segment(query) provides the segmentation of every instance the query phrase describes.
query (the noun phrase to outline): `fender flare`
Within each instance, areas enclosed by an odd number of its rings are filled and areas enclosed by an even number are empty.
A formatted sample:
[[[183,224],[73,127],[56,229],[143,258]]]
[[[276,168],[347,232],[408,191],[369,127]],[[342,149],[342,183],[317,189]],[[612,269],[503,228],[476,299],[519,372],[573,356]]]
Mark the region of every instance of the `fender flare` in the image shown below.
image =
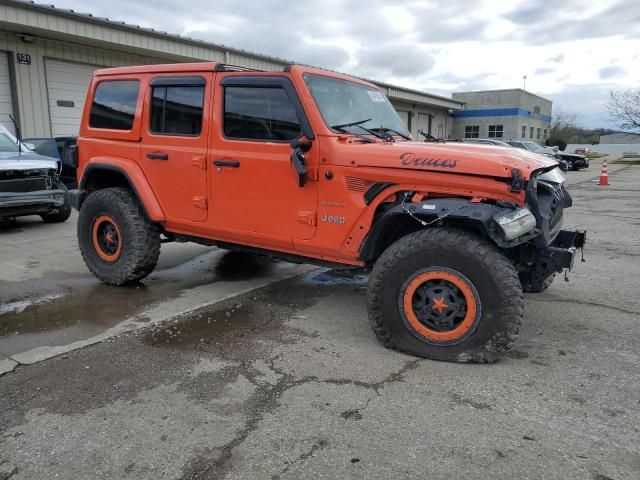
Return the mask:
[[[127,181],[150,220],[161,223],[165,222],[166,217],[156,196],[140,167],[136,164],[127,160],[115,157],[102,157],[98,159],[93,159],[83,168],[82,176],[79,182],[79,191],[84,193],[80,197],[78,204],[78,208],[80,208],[85,196],[86,188],[86,181],[91,173],[96,170],[106,170],[116,172],[122,175]]]
[[[399,216],[418,217],[411,220],[417,222],[433,222],[441,219],[471,227],[493,241],[498,246],[502,248],[509,248],[524,242],[539,234],[538,228],[510,242],[503,239],[493,219],[498,212],[514,209],[515,205],[509,204],[499,204],[475,203],[463,198],[436,198],[419,202],[395,205],[386,211],[376,219],[361,245],[359,259],[366,262],[374,259],[379,239],[383,236],[386,229]],[[421,224],[421,228],[427,226]]]

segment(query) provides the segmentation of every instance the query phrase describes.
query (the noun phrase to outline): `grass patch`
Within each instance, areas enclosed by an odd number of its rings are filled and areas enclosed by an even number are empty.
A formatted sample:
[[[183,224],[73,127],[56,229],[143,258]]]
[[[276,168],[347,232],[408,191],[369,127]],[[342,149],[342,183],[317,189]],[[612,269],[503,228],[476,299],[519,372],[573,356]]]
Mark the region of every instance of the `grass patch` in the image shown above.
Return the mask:
[[[640,159],[640,154],[635,152],[624,152],[622,158],[626,159],[628,158],[633,159],[635,158]]]
[[[586,154],[586,158],[591,160],[600,158],[608,156],[607,155],[607,154],[595,152],[589,152]]]

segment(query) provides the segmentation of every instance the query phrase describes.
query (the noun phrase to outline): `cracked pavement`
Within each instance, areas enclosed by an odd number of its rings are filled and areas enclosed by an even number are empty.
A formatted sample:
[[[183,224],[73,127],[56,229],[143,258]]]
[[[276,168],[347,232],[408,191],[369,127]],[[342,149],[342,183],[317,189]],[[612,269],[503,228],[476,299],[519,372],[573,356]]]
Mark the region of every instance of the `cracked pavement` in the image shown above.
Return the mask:
[[[383,348],[376,341],[367,321],[363,280],[345,281],[315,272],[278,282],[162,323],[32,365],[22,366],[0,378],[0,479],[100,478],[151,479],[450,478],[551,478],[636,479],[640,477],[640,342],[640,261],[640,167],[629,167],[610,173],[611,186],[605,189],[586,178],[569,188],[576,203],[567,213],[566,226],[589,229],[585,264],[578,261],[568,283],[559,277],[545,294],[527,294],[524,324],[511,354],[495,365],[453,364],[420,360]]]

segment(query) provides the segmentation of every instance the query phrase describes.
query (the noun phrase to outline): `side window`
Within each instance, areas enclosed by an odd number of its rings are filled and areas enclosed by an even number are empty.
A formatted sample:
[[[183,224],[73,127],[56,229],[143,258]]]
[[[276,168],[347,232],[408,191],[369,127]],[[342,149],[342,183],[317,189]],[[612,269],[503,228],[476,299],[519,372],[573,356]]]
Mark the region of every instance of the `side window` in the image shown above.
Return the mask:
[[[300,137],[301,129],[294,106],[284,89],[280,87],[258,87],[230,86],[224,88],[224,135],[229,138],[282,141],[290,141]]]
[[[94,96],[90,114],[89,127],[96,128],[122,130],[131,130],[134,122],[135,112],[139,89],[139,81],[135,80],[115,80],[111,81],[104,81],[98,84]]]
[[[201,134],[204,99],[204,86],[198,85],[191,85],[177,86],[161,86],[153,87],[150,117],[150,129],[153,134],[170,135],[197,136]]]

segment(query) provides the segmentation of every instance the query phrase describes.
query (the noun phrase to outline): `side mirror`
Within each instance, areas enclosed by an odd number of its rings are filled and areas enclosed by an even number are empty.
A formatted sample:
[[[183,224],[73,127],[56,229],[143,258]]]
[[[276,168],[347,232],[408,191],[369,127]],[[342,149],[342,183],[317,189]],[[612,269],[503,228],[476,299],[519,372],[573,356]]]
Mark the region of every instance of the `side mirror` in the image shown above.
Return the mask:
[[[300,141],[296,140],[290,144],[293,150],[291,154],[291,164],[299,187],[303,187],[306,183],[307,179],[307,165],[304,153],[310,150],[312,145],[310,141]]]
[[[291,155],[291,162],[297,182],[299,187],[303,187],[306,183],[307,177],[307,167],[306,160],[304,154],[301,150],[296,148],[293,151]]]

